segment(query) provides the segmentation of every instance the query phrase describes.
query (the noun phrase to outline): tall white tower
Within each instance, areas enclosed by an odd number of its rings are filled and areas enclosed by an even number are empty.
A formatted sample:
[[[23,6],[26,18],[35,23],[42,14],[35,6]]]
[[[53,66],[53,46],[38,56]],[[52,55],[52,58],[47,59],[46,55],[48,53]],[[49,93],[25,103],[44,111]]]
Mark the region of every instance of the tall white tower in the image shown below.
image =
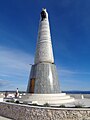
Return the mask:
[[[50,30],[48,16],[48,12],[47,14],[46,9],[43,9],[41,13],[40,21],[39,25],[38,36],[37,45],[35,59],[35,64],[37,64],[41,62],[54,63],[54,60],[52,46],[51,39]]]
[[[27,89],[27,93],[26,96],[22,96],[22,100],[27,102],[32,101],[33,104],[33,101],[37,101],[38,104],[44,104],[46,103],[58,105],[65,103],[72,102],[74,101],[74,98],[72,98],[64,93],[61,93],[60,88],[59,81],[57,75],[56,67],[54,63],[54,60],[52,47],[50,31],[49,25],[48,14],[46,10],[47,9],[42,9],[42,11],[40,15],[40,20],[38,34],[36,50],[35,58],[34,63],[34,65],[32,65],[30,75]]]
[[[40,15],[40,20],[38,34],[36,50],[35,58],[34,63],[34,65],[32,65],[29,81],[27,89],[27,92],[32,93],[37,93],[41,94],[39,93],[45,94],[50,93],[48,94],[55,93],[60,93],[59,83],[56,70],[56,65],[55,67],[54,60],[52,46],[51,40],[50,29],[49,25],[48,14],[46,10],[47,9],[42,9],[42,11]]]

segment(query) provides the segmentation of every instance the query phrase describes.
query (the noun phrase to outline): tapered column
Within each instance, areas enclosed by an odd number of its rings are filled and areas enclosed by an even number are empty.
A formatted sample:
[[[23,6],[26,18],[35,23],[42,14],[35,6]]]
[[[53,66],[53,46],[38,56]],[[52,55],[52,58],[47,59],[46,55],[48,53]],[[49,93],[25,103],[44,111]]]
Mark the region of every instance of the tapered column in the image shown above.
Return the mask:
[[[41,11],[41,16],[39,26],[38,36],[37,40],[37,44],[35,58],[35,62],[34,60],[35,64],[42,62],[45,62],[54,63],[54,60],[52,47],[51,38],[49,25],[48,14],[46,11],[46,9],[43,9],[42,13]],[[44,19],[43,17],[42,19],[43,15],[43,12],[45,15]]]
[[[27,92],[31,93],[42,94],[60,93],[59,83],[57,75],[56,67],[54,63],[54,60],[52,47],[50,31],[49,25],[48,14],[46,11],[46,9],[43,9],[40,15],[40,20],[38,34],[37,42],[36,51],[35,57],[34,64],[31,69],[30,76],[27,89]]]

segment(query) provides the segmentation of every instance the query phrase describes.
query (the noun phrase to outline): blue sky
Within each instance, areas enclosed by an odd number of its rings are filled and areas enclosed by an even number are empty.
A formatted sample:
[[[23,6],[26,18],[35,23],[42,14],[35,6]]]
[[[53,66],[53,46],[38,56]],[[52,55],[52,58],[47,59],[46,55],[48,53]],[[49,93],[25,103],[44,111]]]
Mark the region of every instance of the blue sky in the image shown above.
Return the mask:
[[[47,10],[49,14],[49,19],[50,23],[52,40],[54,51],[55,63],[57,67],[58,75],[59,77],[61,90],[90,90],[90,0],[37,0],[1,0],[0,3],[0,90],[15,90],[18,86],[19,90],[26,90],[26,89],[28,82],[29,75],[30,69],[31,68],[29,64],[33,64],[33,62],[35,51],[37,37],[40,14],[40,12],[44,6]]]

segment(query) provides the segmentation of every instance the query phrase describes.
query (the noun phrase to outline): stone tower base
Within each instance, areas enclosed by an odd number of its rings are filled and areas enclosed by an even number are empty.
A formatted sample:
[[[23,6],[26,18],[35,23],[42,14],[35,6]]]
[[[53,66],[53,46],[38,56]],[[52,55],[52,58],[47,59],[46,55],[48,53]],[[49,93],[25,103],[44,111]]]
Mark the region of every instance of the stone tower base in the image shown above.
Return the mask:
[[[60,93],[60,90],[59,85],[60,87],[57,76],[56,68],[55,64],[43,62],[38,64],[32,65],[31,72],[28,85],[27,90],[28,93],[33,93],[38,94],[36,93],[41,94],[49,94]]]

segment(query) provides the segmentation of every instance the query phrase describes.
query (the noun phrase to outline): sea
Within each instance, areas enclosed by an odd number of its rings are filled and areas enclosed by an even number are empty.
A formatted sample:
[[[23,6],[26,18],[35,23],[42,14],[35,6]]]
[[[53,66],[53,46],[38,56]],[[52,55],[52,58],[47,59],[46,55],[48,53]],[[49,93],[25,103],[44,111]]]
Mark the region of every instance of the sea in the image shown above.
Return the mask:
[[[75,90],[72,90],[68,91],[62,91],[62,93],[71,94],[90,94],[90,91],[83,91]],[[17,91],[6,91],[8,92],[15,93]],[[26,91],[18,91],[21,93],[26,93]],[[7,92],[5,91],[0,91],[1,92]]]
[[[71,90],[73,91],[62,91],[63,93],[72,94],[90,94],[90,91],[75,91]]]

